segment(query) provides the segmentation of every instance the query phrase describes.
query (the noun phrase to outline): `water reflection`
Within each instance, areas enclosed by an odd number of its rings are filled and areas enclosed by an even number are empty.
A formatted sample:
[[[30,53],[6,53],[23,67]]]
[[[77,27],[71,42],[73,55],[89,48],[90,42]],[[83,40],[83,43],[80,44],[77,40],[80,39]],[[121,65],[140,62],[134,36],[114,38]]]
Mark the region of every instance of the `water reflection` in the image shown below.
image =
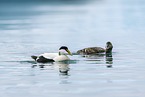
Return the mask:
[[[59,65],[59,72],[60,80],[59,84],[70,84],[70,81],[69,83],[68,79],[70,75],[69,72],[70,70],[68,62],[57,62],[58,63],[56,63],[58,67]]]
[[[51,63],[44,64],[40,63],[36,63],[32,65],[32,68],[37,68],[35,67],[43,68],[44,68],[44,69],[48,67],[52,67],[53,65],[52,61]]]
[[[57,62],[53,63],[53,62],[43,64],[41,63],[37,63],[32,65],[32,68],[34,68],[38,67],[42,69],[47,69],[52,68],[50,69],[54,68],[52,69],[58,69],[60,74],[59,75],[61,76],[66,75],[70,75],[68,73],[70,69],[69,67],[69,63],[71,62],[65,61],[63,62]]]
[[[91,62],[91,65],[93,62],[93,65],[95,61],[95,64],[105,64],[102,62],[106,61],[105,62],[107,68],[112,68],[113,61],[112,52],[104,54],[99,54],[85,55],[81,55],[81,57],[83,57],[87,59],[88,60],[84,60],[87,61]],[[104,58],[105,56],[105,60]]]
[[[68,75],[68,71],[70,70],[69,66],[70,65],[62,62],[59,62],[59,64],[56,64],[60,67],[59,68],[60,75]]]
[[[112,56],[112,52],[108,53],[106,53],[106,65],[108,68],[112,68],[113,60]]]
[[[67,61],[62,61],[64,62],[57,62],[53,63],[52,61],[52,63],[40,64],[39,63],[35,64],[32,65],[32,68],[36,68],[37,67],[44,70],[49,70],[49,69],[53,70],[54,69],[55,70],[56,68],[59,72],[60,80],[59,84],[70,84],[69,80],[68,82],[69,75],[70,77],[69,70],[70,72],[69,63],[71,62]]]

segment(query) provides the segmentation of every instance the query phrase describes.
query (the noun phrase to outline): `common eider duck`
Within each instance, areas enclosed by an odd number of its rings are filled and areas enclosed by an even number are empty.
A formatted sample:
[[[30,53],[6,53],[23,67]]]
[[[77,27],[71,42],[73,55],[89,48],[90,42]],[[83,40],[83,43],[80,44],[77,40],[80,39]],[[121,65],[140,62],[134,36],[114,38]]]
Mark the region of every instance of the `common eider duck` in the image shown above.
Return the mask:
[[[81,50],[78,50],[77,53],[80,54],[87,55],[91,54],[104,53],[104,52],[107,53],[111,53],[113,48],[113,46],[111,42],[107,42],[105,47],[106,49],[99,47],[93,47],[85,48]]]
[[[70,59],[67,55],[67,54],[72,55],[71,53],[66,46],[62,46],[59,48],[59,52],[57,53],[45,53],[38,56],[31,56],[34,60],[40,63],[52,62],[61,61],[70,60]]]

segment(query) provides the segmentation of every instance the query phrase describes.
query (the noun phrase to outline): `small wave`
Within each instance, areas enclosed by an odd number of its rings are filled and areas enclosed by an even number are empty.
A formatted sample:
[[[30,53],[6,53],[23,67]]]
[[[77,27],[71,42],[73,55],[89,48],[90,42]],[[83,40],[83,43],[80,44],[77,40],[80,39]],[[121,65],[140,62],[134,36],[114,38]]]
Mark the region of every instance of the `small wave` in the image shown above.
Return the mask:
[[[14,62],[25,63],[29,63],[36,64],[38,62],[34,61],[0,61],[3,62]]]

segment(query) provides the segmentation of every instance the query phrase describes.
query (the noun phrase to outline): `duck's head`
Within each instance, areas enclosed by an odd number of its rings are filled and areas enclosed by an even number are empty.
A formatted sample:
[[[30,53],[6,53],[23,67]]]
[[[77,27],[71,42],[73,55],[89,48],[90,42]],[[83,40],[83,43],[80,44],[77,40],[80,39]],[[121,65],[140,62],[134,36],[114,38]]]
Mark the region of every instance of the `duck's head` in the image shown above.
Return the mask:
[[[59,55],[67,55],[65,54],[73,55],[71,53],[66,46],[61,46],[59,49]]]
[[[113,47],[112,43],[111,42],[107,42],[106,45],[106,53],[108,53],[112,51]]]

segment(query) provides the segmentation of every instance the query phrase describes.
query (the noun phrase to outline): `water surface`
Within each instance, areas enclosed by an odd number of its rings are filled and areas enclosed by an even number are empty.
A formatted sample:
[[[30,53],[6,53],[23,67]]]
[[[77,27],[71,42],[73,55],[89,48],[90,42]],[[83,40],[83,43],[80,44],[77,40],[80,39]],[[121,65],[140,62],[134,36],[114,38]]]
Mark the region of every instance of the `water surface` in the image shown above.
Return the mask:
[[[56,0],[54,3],[48,0],[33,2],[35,1],[19,2],[18,1],[12,2],[8,1],[6,2],[0,2],[0,66],[0,95],[3,97],[41,97],[77,97],[107,97],[105,96],[114,97],[144,97],[145,84],[144,67],[145,69],[144,53],[145,45],[144,47],[145,35],[144,33],[145,29],[145,0],[96,0],[86,1],[79,0],[79,2],[74,1]],[[58,62],[52,64],[48,63],[44,64],[36,63],[31,59],[30,55],[38,55],[46,52],[48,53],[57,52],[60,46],[66,45],[74,55],[70,57],[71,61],[66,63]],[[114,47],[113,50],[112,57],[108,58],[103,55],[84,56],[74,54],[77,50],[87,47],[97,46],[104,47],[107,41],[111,41]]]

